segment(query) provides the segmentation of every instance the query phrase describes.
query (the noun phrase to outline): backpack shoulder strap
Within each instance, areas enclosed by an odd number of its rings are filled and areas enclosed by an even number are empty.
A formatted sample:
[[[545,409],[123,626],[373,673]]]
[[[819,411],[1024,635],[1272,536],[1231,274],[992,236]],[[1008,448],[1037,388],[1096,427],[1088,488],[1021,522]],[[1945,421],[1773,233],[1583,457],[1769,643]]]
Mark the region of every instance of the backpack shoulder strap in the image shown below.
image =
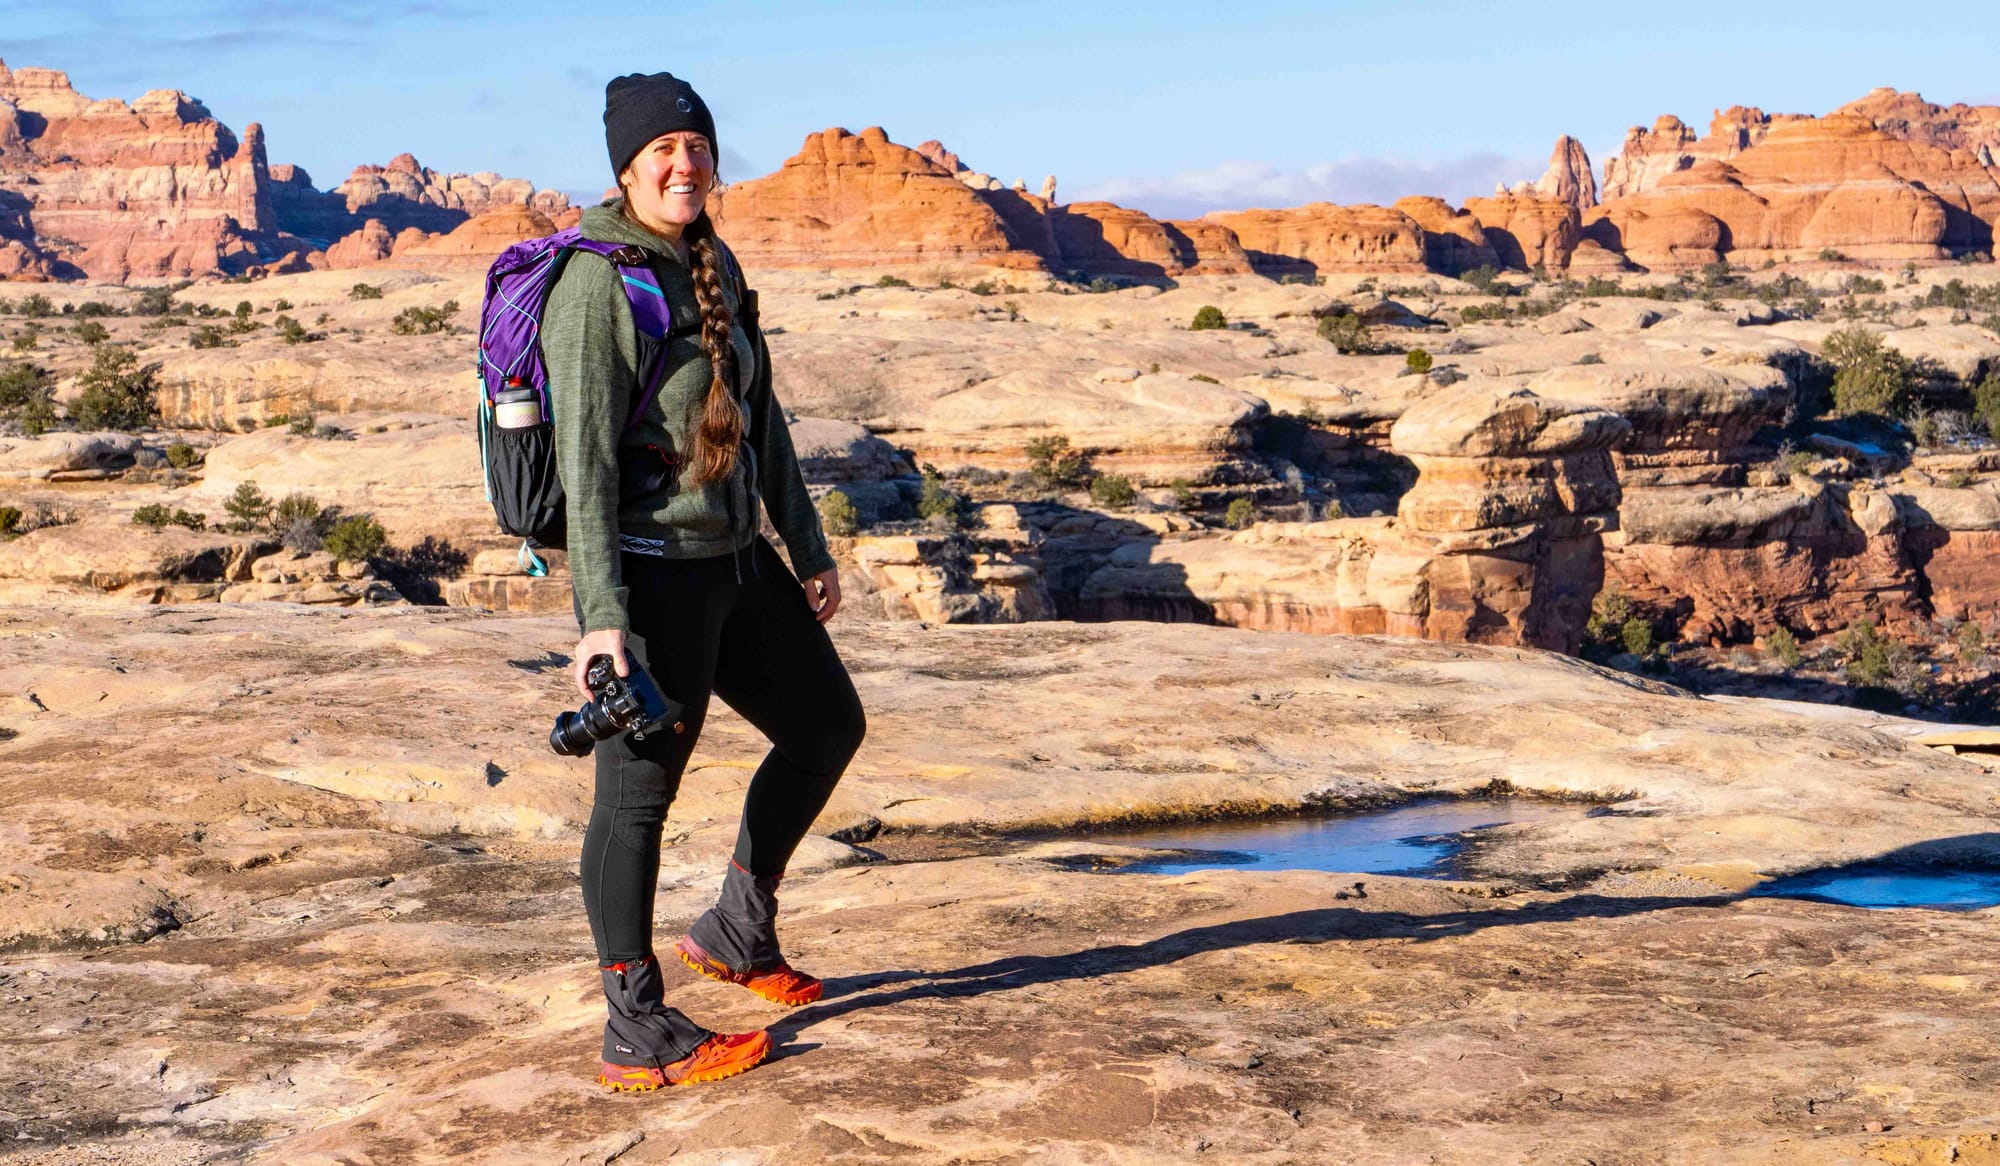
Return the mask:
[[[650,338],[663,341],[675,328],[673,312],[652,268],[649,255],[643,248],[579,238],[574,248],[601,256],[611,263],[620,276],[636,329]],[[626,421],[626,429],[637,423],[665,380],[666,362],[662,360],[652,369]]]
[[[728,276],[737,294],[739,315],[747,332],[759,328],[759,305],[756,291],[748,286],[743,270],[733,252],[727,245],[718,238],[714,241],[721,250]]]

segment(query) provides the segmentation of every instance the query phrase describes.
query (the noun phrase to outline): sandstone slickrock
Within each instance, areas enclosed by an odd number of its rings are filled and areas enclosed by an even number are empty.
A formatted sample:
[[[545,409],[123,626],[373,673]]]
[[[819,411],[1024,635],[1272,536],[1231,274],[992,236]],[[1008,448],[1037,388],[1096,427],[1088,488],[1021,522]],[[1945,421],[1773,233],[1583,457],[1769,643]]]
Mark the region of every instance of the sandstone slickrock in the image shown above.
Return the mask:
[[[589,785],[538,741],[548,710],[566,705],[567,619],[483,619],[449,612],[156,611],[141,617],[0,612],[0,662],[44,707],[7,697],[4,947],[0,988],[22,1022],[0,1032],[0,1064],[17,1083],[12,1154],[48,1166],[65,1153],[220,1153],[259,1162],[657,1160],[697,1147],[721,1157],[932,1162],[958,1157],[1186,1162],[1193,1146],[1247,1161],[1491,1163],[1531,1144],[1557,1158],[1600,1158],[1640,1143],[1674,1160],[1831,1164],[1988,1143],[1985,1079],[1968,1067],[1987,1026],[1981,913],[1880,912],[1740,894],[1766,875],[1887,856],[1992,857],[1978,828],[1991,780],[1977,764],[1903,741],[1889,718],[1706,700],[1541,653],[1361,637],[1329,639],[1167,626],[833,627],[871,712],[871,738],[819,828],[873,820],[892,849],[910,828],[1044,827],[1211,807],[1354,806],[1503,779],[1527,791],[1633,798],[1604,813],[1491,832],[1458,879],[1228,870],[1181,876],[1088,873],[1141,853],[1074,837],[920,864],[842,866],[853,850],[818,837],[785,887],[787,953],[830,979],[825,1002],[778,1017],[740,991],[677,975],[669,999],[717,1027],[775,1026],[782,1055],[746,1078],[639,1106],[590,1085],[600,1012],[573,862]],[[760,738],[718,706],[676,806],[658,904],[667,935],[711,899]],[[114,760],[148,780],[77,782],[77,768]],[[431,694],[424,735],[405,733],[411,691]],[[58,1069],[97,1047],[88,1079]]]

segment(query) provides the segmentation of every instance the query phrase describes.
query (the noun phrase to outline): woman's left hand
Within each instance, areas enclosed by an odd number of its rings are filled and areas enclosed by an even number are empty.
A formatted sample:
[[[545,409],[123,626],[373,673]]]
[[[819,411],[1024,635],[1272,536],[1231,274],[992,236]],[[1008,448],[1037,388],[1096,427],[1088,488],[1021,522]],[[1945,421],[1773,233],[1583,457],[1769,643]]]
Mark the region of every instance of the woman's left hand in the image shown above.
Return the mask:
[[[825,570],[802,583],[810,607],[815,611],[817,620],[823,624],[831,618],[840,605],[841,595],[838,568]]]

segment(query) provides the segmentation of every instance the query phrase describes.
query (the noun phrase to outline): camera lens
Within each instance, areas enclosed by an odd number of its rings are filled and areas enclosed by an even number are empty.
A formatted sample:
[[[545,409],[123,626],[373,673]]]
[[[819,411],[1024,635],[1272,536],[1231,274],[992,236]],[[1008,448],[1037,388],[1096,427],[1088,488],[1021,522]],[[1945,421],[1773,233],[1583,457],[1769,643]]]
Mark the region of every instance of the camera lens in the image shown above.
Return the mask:
[[[597,739],[590,734],[584,716],[566,711],[558,715],[549,737],[549,743],[552,750],[559,755],[575,757],[584,757],[591,754]]]

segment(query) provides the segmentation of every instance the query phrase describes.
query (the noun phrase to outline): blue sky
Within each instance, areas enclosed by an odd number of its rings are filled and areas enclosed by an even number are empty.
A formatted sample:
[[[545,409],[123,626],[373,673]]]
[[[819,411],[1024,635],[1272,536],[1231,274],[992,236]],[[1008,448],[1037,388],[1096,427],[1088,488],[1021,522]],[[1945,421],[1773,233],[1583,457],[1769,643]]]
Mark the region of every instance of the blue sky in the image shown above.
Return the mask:
[[[1737,103],[1820,114],[1879,85],[1920,90],[1934,102],[2000,103],[2000,10],[1987,3],[1938,0],[1904,10],[1838,0],[1628,5],[1604,2],[1154,3],[872,3],[474,4],[453,0],[222,3],[205,0],[0,1],[0,60],[65,69],[85,95],[131,99],[150,88],[183,88],[234,129],[261,121],[272,161],[302,164],[325,189],[355,166],[407,151],[439,171],[494,170],[561,190],[596,193],[608,179],[600,122],[603,82],[619,72],[670,70],[693,81],[717,113],[727,178],[741,179],[774,170],[813,130],[880,124],[906,145],[938,137],[974,167],[1009,181],[1057,174],[1064,201],[1100,195],[1162,215],[1313,200],[1386,202],[1409,192],[1460,198],[1539,173],[1559,133],[1581,138],[1599,171],[1628,128],[1671,112],[1704,129],[1713,109]]]

